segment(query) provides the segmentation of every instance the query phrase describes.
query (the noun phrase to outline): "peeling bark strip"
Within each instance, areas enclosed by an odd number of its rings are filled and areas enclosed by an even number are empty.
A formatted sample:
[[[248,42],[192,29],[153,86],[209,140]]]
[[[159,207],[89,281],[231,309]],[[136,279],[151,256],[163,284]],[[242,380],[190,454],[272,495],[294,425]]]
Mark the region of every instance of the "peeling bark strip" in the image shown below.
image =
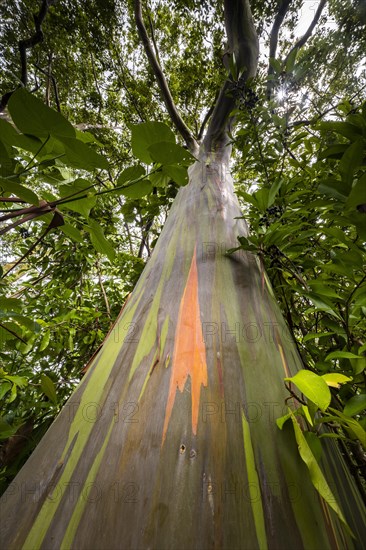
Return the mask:
[[[207,386],[207,369],[205,347],[201,324],[198,291],[198,282],[196,258],[196,248],[195,248],[186,286],[183,295],[179,311],[175,340],[175,345],[171,371],[172,369],[169,392],[163,431],[163,443],[164,443],[175,398],[176,390],[183,392],[189,375],[191,383],[192,407],[192,432],[196,436],[198,422],[201,386]]]
[[[235,247],[237,235],[248,232],[239,209],[227,166],[221,162],[222,154],[204,156],[190,168],[190,184],[179,192],[155,250],[120,317],[74,394],[1,500],[1,524],[0,547],[7,550],[62,549],[135,550],[154,548],[161,550],[200,549],[305,549],[362,548],[364,521],[362,502],[336,446],[331,440],[326,441],[322,469],[357,540],[352,540],[333,511],[318,496],[297,450],[292,430],[276,428],[275,418],[281,414],[287,394],[283,382],[284,372],[293,375],[302,365],[269,286],[254,256],[241,251],[227,257],[225,250]]]

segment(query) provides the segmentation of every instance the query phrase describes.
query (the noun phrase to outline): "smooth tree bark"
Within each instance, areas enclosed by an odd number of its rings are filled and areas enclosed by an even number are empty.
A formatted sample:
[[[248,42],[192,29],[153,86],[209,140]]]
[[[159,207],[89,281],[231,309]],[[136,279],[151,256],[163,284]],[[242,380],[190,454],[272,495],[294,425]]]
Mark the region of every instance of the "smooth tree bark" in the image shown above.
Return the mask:
[[[185,140],[198,159],[189,169],[189,184],[179,191],[154,252],[114,327],[71,398],[1,500],[1,548],[18,549],[201,549],[301,549],[361,548],[364,517],[361,499],[335,442],[327,440],[321,466],[355,538],[314,488],[307,470],[298,453],[291,425],[279,430],[274,420],[286,411],[285,400],[289,397],[282,378],[295,374],[302,365],[261,264],[252,254],[240,251],[227,256],[226,251],[237,246],[237,236],[248,234],[230,177],[228,133],[234,122],[230,116],[236,97],[227,93],[230,83],[224,83],[200,150],[192,135]],[[225,17],[229,46],[242,70],[242,82],[255,75],[258,45],[248,0],[225,1]],[[144,32],[140,2],[136,1],[136,16],[141,36]],[[165,92],[166,81],[160,78],[163,99],[173,101]],[[155,58],[146,33],[144,45]],[[176,119],[184,134],[190,131]]]

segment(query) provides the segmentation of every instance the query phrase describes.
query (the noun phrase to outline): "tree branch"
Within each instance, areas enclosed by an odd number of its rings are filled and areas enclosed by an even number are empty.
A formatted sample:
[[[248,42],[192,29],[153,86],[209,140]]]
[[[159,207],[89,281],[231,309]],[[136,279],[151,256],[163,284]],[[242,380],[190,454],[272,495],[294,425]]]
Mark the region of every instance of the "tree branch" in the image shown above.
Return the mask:
[[[26,88],[28,81],[27,52],[27,50],[32,48],[39,43],[43,41],[43,36],[42,25],[50,6],[57,0],[43,0],[38,14],[33,14],[33,16],[35,27],[35,31],[33,35],[18,42],[18,46],[20,54],[21,70],[21,82]],[[5,93],[2,97],[0,103],[0,112],[4,110],[11,96],[15,90]]]
[[[157,81],[165,104],[172,121],[183,138],[189,150],[193,153],[197,152],[198,146],[189,129],[186,125],[178,112],[171,94],[169,88],[168,84],[155,54],[151,44],[143,21],[141,4],[140,0],[134,0],[135,19],[139,36],[142,42],[149,62]]]
[[[257,68],[259,51],[259,44],[257,35],[251,12],[249,0],[224,0],[225,16],[225,23],[228,41],[229,52],[235,59],[235,63],[239,75],[238,84],[243,85],[251,78],[255,76]],[[228,143],[229,139],[228,135],[232,129],[235,119],[230,115],[236,104],[236,98],[232,88],[232,83],[227,79],[220,92],[204,141],[204,146],[207,151],[214,151],[222,148]]]
[[[197,138],[199,141],[201,140],[207,123],[213,113],[217,101],[219,96],[219,90],[215,93],[215,97],[211,106],[206,113],[198,133]]]
[[[301,48],[305,44],[312,34],[315,27],[319,20],[326,3],[326,0],[321,0],[318,7],[313,19],[306,32],[295,44],[288,53],[285,59],[284,63],[285,65],[291,53],[295,50]]]
[[[281,26],[290,6],[291,0],[283,0],[280,4],[279,9],[276,15],[270,34],[269,59],[274,59],[276,56],[278,41],[279,31]],[[267,88],[267,98],[270,99],[272,94],[273,86],[273,82],[270,77],[274,74],[274,69],[269,62],[267,74],[268,75]]]
[[[50,66],[48,71],[45,70],[35,63],[33,63],[34,67],[37,69],[48,78],[50,82],[52,82],[54,93],[56,105],[58,112],[61,112],[61,110],[58,92],[57,83],[55,78],[50,70]]]

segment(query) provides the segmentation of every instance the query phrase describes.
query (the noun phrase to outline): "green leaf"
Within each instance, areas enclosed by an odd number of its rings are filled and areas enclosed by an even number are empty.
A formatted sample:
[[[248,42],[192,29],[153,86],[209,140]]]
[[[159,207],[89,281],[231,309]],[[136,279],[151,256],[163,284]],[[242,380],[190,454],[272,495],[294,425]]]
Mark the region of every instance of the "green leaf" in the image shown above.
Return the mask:
[[[311,451],[314,456],[315,459],[318,463],[321,459],[322,453],[322,449],[321,442],[318,436],[313,432],[307,431],[303,431],[305,432],[302,432]]]
[[[324,150],[319,154],[318,159],[321,160],[325,158],[333,158],[340,159],[345,151],[347,150],[348,146],[347,144],[337,144],[331,146]]]
[[[308,297],[318,311],[324,311],[333,316],[339,319],[342,319],[338,312],[334,308],[334,306],[331,301],[326,298],[327,297],[321,296],[321,297],[314,293],[303,292],[302,295]]]
[[[357,140],[362,134],[362,130],[356,126],[347,122],[335,121],[324,121],[319,124],[321,129],[328,131],[333,131],[353,141]]]
[[[60,210],[68,209],[82,214],[86,218],[88,218],[90,211],[95,205],[97,200],[92,187],[90,190],[91,185],[89,181],[79,178],[69,185],[61,185],[59,189],[60,195],[63,198],[71,198],[66,202],[58,206]],[[84,195],[87,197],[79,198]]]
[[[345,405],[344,410],[343,409],[344,414],[351,417],[356,415],[360,413],[366,409],[366,394],[364,393],[362,394],[356,395],[349,399]]]
[[[153,160],[148,149],[152,145],[159,142],[168,142],[175,143],[175,136],[168,126],[160,122],[148,122],[132,126],[131,130],[132,132],[131,144],[133,155],[143,162],[149,164],[153,162]]]
[[[152,192],[153,188],[150,181],[145,179],[125,188],[120,189],[118,192],[123,195],[129,198],[136,199],[142,198]]]
[[[343,182],[340,181],[333,178],[329,178],[321,183],[318,187],[318,191],[323,194],[328,195],[343,202],[347,199],[348,192]]]
[[[2,417],[0,417],[0,440],[4,440],[7,439],[16,433],[19,428],[19,425],[15,426],[10,426],[10,424]]]
[[[169,176],[174,182],[180,186],[185,186],[188,182],[188,173],[186,168],[182,166],[176,165],[165,165],[162,169],[163,173]]]
[[[358,439],[365,450],[366,450],[366,433],[359,422],[356,420],[347,416],[343,413],[333,408],[328,409],[337,417],[339,422],[345,427],[353,439]]]
[[[341,384],[344,384],[351,381],[353,379],[342,374],[336,373],[327,373],[321,376],[321,377],[327,384],[327,385],[332,387],[339,388]]]
[[[270,64],[274,70],[276,74],[280,74],[282,71],[282,65],[280,61],[274,58],[270,58],[269,61]]]
[[[164,165],[169,165],[181,163],[186,164],[190,164],[194,161],[194,157],[185,149],[179,145],[168,141],[162,141],[153,144],[148,147],[148,151],[153,161],[157,162]]]
[[[14,298],[7,298],[1,295],[0,300],[0,308],[6,310],[20,310],[22,307],[22,303],[20,299]]]
[[[0,188],[2,188],[4,192],[9,193],[21,199],[30,204],[35,205],[39,205],[39,200],[36,194],[28,188],[13,181],[0,177]]]
[[[8,108],[13,121],[19,130],[25,134],[29,134],[44,137],[49,135],[62,136],[73,138],[75,135],[75,131],[72,125],[59,113],[48,107],[39,99],[23,88],[20,88],[12,94],[8,103]]]
[[[282,430],[283,426],[287,420],[288,420],[291,418],[291,414],[286,414],[276,419],[276,423],[278,427],[278,428]]]
[[[122,171],[117,180],[117,185],[121,185],[139,178],[145,174],[145,170],[141,165],[137,165],[128,168]]]
[[[106,159],[87,144],[75,138],[63,137],[59,137],[58,140],[64,145],[65,155],[60,160],[64,163],[73,167],[88,170],[93,170],[97,168],[108,169],[109,165]]]
[[[328,386],[322,377],[308,370],[302,369],[296,373],[294,377],[284,379],[293,383],[294,383],[300,391],[323,411],[325,411],[329,405],[331,400],[331,394]]]
[[[366,357],[364,356],[358,356],[357,359],[350,359],[350,362],[352,366],[353,372],[355,376],[362,373],[366,368]]]
[[[106,239],[103,231],[100,225],[94,220],[90,218],[89,225],[85,227],[90,234],[91,241],[95,249],[99,252],[107,256],[111,262],[115,257],[115,253],[114,248],[110,242]]]
[[[353,175],[358,166],[362,164],[365,146],[362,138],[359,138],[353,143],[347,149],[343,155],[341,160],[339,164],[339,170],[343,181],[348,188],[352,183]]]
[[[15,145],[19,142],[17,140],[19,135],[18,133],[12,125],[8,122],[1,118],[0,119],[0,135],[3,142],[8,144],[9,145]]]
[[[84,241],[83,237],[81,233],[78,229],[73,226],[69,224],[64,224],[63,226],[59,228],[64,234],[76,242],[83,243]]]
[[[352,208],[356,209],[360,205],[366,205],[366,173],[356,183],[352,188],[345,205],[346,208]]]
[[[42,337],[39,347],[38,351],[41,352],[45,350],[48,346],[50,341],[50,330],[46,330]]]
[[[326,480],[314,455],[292,411],[289,408],[289,411],[293,425],[296,439],[300,456],[306,465],[309,471],[312,483],[315,488],[326,502],[335,512],[347,528],[347,529],[353,536],[340,508]]]
[[[322,281],[315,280],[313,281],[309,281],[308,284],[311,288],[317,295],[330,297],[335,298],[339,301],[341,300],[341,299],[338,293],[333,290],[333,289],[323,283]]]
[[[161,169],[155,172],[150,173],[148,177],[153,187],[166,187],[171,179],[171,177],[166,173],[165,168],[170,168],[170,166],[162,166]]]
[[[41,377],[41,388],[43,392],[50,400],[51,401],[56,404],[57,402],[57,396],[55,386],[52,380],[46,375],[42,374]]]
[[[280,189],[282,184],[282,180],[276,180],[272,185],[269,191],[268,200],[268,206],[271,206],[273,203]]]
[[[2,380],[0,383],[0,401],[5,396],[7,392],[11,389],[12,385],[10,382]]]
[[[308,333],[304,336],[303,341],[304,343],[310,340],[318,338],[328,337],[334,334],[334,332],[318,332],[320,333],[315,332],[311,332],[309,333]]]
[[[298,52],[298,48],[293,48],[289,55],[288,56],[286,62],[286,71],[287,73],[291,73],[293,70],[295,65],[296,57]]]
[[[24,377],[23,377],[16,375],[6,375],[3,377],[7,380],[8,380],[13,383],[12,384],[21,388],[23,388],[28,385],[28,380]]]
[[[347,351],[335,351],[330,353],[329,353],[325,359],[325,361],[328,361],[334,359],[362,359],[363,357]]]
[[[312,426],[313,426],[313,419],[310,413],[309,407],[306,405],[302,405],[301,408],[300,408],[309,424]]]

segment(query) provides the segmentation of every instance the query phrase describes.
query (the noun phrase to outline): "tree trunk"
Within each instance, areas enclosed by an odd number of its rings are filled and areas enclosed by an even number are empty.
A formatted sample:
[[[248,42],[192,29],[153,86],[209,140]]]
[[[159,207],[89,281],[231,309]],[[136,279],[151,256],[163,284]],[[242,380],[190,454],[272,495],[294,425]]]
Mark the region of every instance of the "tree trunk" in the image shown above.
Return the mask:
[[[113,331],[69,401],[1,500],[2,531],[0,544],[3,549],[151,549],[166,550],[222,548],[233,549],[361,548],[362,534],[362,504],[342,458],[332,441],[322,463],[332,490],[336,495],[357,540],[352,540],[337,517],[314,490],[305,466],[298,455],[291,425],[280,432],[274,419],[282,414],[288,394],[283,383],[284,376],[293,375],[302,365],[276,303],[266,276],[255,257],[241,251],[227,257],[226,250],[237,246],[237,236],[246,232],[228,170],[228,148],[225,153],[205,154],[190,169],[190,185],[180,190],[152,256]]]

